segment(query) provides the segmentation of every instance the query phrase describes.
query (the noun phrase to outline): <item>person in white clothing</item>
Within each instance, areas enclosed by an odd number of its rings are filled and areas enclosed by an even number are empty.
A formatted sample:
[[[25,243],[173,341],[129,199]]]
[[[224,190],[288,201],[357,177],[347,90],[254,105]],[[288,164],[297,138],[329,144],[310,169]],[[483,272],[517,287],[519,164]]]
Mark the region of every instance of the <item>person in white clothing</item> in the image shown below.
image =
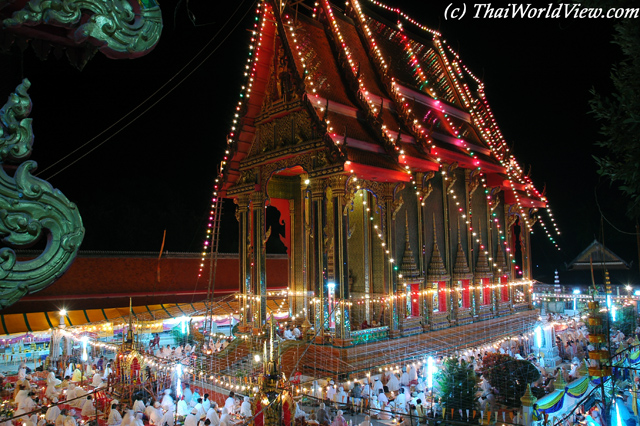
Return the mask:
[[[17,410],[15,411],[14,416],[20,416],[18,415],[29,413],[37,409],[37,405],[33,398],[36,396],[33,392],[29,392],[28,396],[22,400],[18,406]],[[29,417],[23,416],[21,419],[24,421]]]
[[[337,407],[341,406],[346,404],[348,399],[348,394],[343,390],[345,389],[341,386],[340,386],[337,393],[334,398]]]
[[[410,382],[410,378],[409,373],[407,368],[403,368],[403,373],[400,379],[400,384],[403,386],[408,386]]]
[[[211,406],[211,402],[209,399],[209,394],[207,393],[205,393],[203,397],[203,399],[202,406],[205,413],[206,414]]]
[[[377,396],[380,390],[383,390],[383,385],[381,381],[376,377],[374,380],[374,384],[372,390],[372,396]]]
[[[202,418],[202,417],[206,416],[206,412],[203,407],[202,398],[198,398],[196,403],[193,408],[194,408],[198,411],[197,412],[196,414],[198,419]]]
[[[173,404],[167,410],[164,414],[161,423],[161,425],[174,426],[175,424],[175,413],[174,409]]]
[[[167,388],[164,392],[164,395],[161,402],[161,405],[164,410],[168,410],[170,406],[174,406],[174,401],[171,395],[171,390]]]
[[[300,330],[296,325],[293,329],[293,335],[295,338],[296,339],[300,339],[302,336],[302,334]]]
[[[91,386],[95,387],[99,387],[103,384],[102,375],[100,372],[96,372],[93,376]]]
[[[418,375],[416,367],[414,364],[412,364],[409,370],[410,385],[416,385],[418,382]]]
[[[81,416],[87,417],[89,416],[93,416],[97,413],[96,412],[91,395],[88,395],[82,407],[81,414]]]
[[[111,365],[112,364],[108,363],[104,370],[102,377],[103,382],[104,381],[108,380],[109,375],[112,373]]]
[[[127,410],[122,418],[121,426],[130,426],[132,421],[135,421],[135,414],[134,410]]]
[[[67,411],[66,409],[62,409],[56,419],[54,424],[56,425],[54,426],[63,426],[64,422],[65,419],[67,415]]]
[[[233,391],[231,391],[228,397],[225,401],[225,405],[223,406],[227,409],[227,413],[231,414],[235,412],[235,399],[234,397],[235,395]]]
[[[379,418],[382,420],[390,420],[391,416],[391,414],[388,406],[389,402],[389,401],[383,390],[380,390],[378,396],[378,402],[380,410],[379,414]]]
[[[186,417],[184,422],[184,426],[197,426],[198,421],[198,417],[196,415],[197,412],[195,408],[191,410],[191,411]]]
[[[231,420],[229,414],[229,412],[226,406],[222,408],[222,414],[220,418],[220,421],[219,426],[232,426]]]
[[[63,423],[63,426],[77,426],[77,423],[75,417],[71,416],[66,416]]]
[[[162,425],[161,420],[162,422],[163,414],[160,402],[156,401],[153,406],[153,407],[150,411],[149,419],[149,423],[153,425],[160,426]]]
[[[178,416],[183,417],[187,416],[189,413],[189,408],[187,404],[184,399],[180,399],[182,400],[178,401],[177,408],[177,412]]]
[[[45,419],[49,424],[54,423],[61,412],[60,408],[56,405],[52,405],[48,409],[45,415]],[[52,404],[57,404],[58,400],[55,396],[52,400]]]
[[[240,415],[246,418],[251,418],[252,416],[251,405],[249,396],[245,396],[240,408]]]
[[[192,399],[193,394],[188,384],[186,384],[184,389],[182,393],[183,395],[184,401],[189,405]]]
[[[326,391],[326,398],[330,403],[333,402],[334,402],[334,397],[336,393],[336,391],[333,380],[332,379],[329,383],[329,384]]]
[[[210,408],[207,412],[206,418],[211,421],[211,426],[219,426],[220,420],[217,411],[217,403],[213,402],[211,407]]]
[[[107,424],[109,426],[119,426],[122,422],[122,417],[118,410],[117,411],[118,404],[113,403],[111,407],[111,411],[108,417]]]
[[[143,418],[143,414],[141,413],[137,413],[136,412],[135,417],[131,423],[130,422],[130,426],[144,426]]]
[[[295,337],[292,331],[289,326],[287,326],[284,331],[284,339],[289,340],[295,340]]]
[[[132,408],[134,412],[144,412],[146,407],[144,401],[140,399],[136,399],[138,400],[135,400],[133,405]]]
[[[389,372],[389,378],[387,384],[387,386],[390,392],[395,392],[399,390],[400,388],[400,382],[395,374],[391,372]]]
[[[61,384],[61,380],[57,379],[53,371],[50,371],[47,376],[47,385],[52,384],[55,386]]]
[[[31,390],[27,389],[25,385],[20,385],[20,389],[17,393],[14,399],[14,405],[19,406],[22,401],[27,398],[30,391]]]

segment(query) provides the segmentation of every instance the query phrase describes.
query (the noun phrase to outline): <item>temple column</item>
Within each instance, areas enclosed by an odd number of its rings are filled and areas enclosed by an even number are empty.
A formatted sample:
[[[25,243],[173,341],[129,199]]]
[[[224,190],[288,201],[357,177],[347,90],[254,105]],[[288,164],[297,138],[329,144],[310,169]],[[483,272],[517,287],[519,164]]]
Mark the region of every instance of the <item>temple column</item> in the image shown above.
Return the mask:
[[[290,244],[288,256],[289,258],[289,294],[290,306],[292,311],[291,314],[296,316],[302,309],[300,298],[300,281],[296,275],[296,262],[299,255],[298,250],[298,243],[296,239],[297,235],[295,231],[297,224],[295,218],[295,199],[289,199],[289,210],[290,226],[288,231],[290,234]]]
[[[310,262],[311,230],[310,217],[311,219],[310,204],[311,202],[310,197],[309,186],[310,182],[306,174],[300,178],[302,183],[301,189],[302,191],[301,197],[302,201],[302,237],[301,242],[302,246],[300,249],[302,256],[302,277],[303,301],[305,317],[304,324],[310,324],[310,320],[309,316],[311,312],[309,304],[309,268]]]
[[[363,205],[362,213],[363,233],[364,255],[363,259],[364,265],[364,286],[365,308],[364,317],[368,324],[372,324],[371,306],[372,270],[373,251],[372,246],[372,238],[374,230],[372,221],[369,220],[369,215],[366,208]],[[369,206],[375,206],[375,201],[372,196],[368,191],[364,191],[364,198]]]
[[[239,279],[241,296],[242,316],[241,327],[248,327],[248,322],[251,322],[251,317],[252,313],[250,300],[251,294],[251,262],[250,245],[251,247],[250,235],[251,223],[249,217],[249,194],[240,194],[235,201],[238,206],[236,214],[236,218],[239,224]]]
[[[385,206],[384,225],[384,240],[386,244],[385,249],[386,256],[384,264],[384,268],[385,288],[388,300],[386,308],[387,312],[385,316],[389,327],[390,335],[396,336],[399,332],[397,304],[397,283],[395,279],[395,275],[394,268],[396,265],[394,257],[395,253],[395,214],[398,206],[394,199],[394,183],[386,183],[383,197],[383,201]]]
[[[324,227],[325,223],[324,216],[324,200],[325,196],[324,181],[319,178],[311,179],[311,223],[313,240],[310,259],[313,258],[313,275],[311,279],[314,289],[316,300],[314,307],[314,327],[316,331],[316,339],[321,344],[324,340],[325,320],[328,313],[325,308],[326,298],[326,265],[327,261],[324,249]]]
[[[350,339],[349,278],[347,243],[348,227],[348,217],[344,213],[346,185],[349,176],[344,175],[332,176],[330,181],[332,196],[332,211],[334,244],[333,242],[334,271],[338,302],[336,309],[336,325],[335,329],[336,337],[335,344],[340,344],[347,343]]]
[[[257,191],[251,194],[252,213],[252,236],[254,253],[251,278],[252,278],[253,293],[257,298],[253,304],[253,308],[254,328],[261,328],[266,322],[267,295],[266,286],[266,248],[265,225],[265,197],[262,191]]]
[[[451,234],[454,227],[450,225],[449,198],[448,194],[450,190],[450,179],[447,172],[453,168],[449,165],[443,165],[442,193],[443,197],[443,216],[444,238],[444,260],[447,270],[449,276],[453,276],[453,263],[451,260]],[[444,295],[447,299],[447,306],[451,322],[457,320],[458,296],[457,290],[458,284],[454,276],[449,283],[449,293]]]

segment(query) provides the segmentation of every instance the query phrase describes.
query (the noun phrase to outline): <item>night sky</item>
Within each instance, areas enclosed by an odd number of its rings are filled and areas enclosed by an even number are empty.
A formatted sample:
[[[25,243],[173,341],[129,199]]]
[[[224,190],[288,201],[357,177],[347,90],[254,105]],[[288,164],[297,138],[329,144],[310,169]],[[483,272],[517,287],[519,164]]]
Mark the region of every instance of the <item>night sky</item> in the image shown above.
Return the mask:
[[[40,177],[48,180],[79,206],[87,230],[82,250],[159,251],[164,230],[168,231],[164,249],[173,252],[197,252],[201,251],[213,182],[240,91],[254,11],[250,2],[215,2],[208,0],[161,2],[165,27],[157,48],[146,57],[133,60],[111,60],[98,53],[81,72],[73,68],[64,57],[40,61],[31,50],[2,56],[2,96],[9,95],[23,75],[31,80],[32,113],[35,141],[32,158],[39,163]],[[621,234],[600,219],[595,194],[605,216],[621,230],[633,232],[633,224],[623,218],[624,203],[608,183],[599,181],[593,156],[598,126],[588,114],[589,89],[611,92],[610,66],[621,57],[618,47],[611,44],[614,22],[606,20],[552,19],[474,19],[468,16],[459,21],[444,20],[445,3],[387,0],[417,20],[443,33],[443,38],[459,52],[464,63],[485,82],[487,97],[504,136],[540,191],[544,187],[562,235],[557,240],[562,250],[558,252],[538,224],[533,237],[534,278],[552,282],[554,268],[560,269],[604,231],[605,244],[627,261],[636,261],[635,236]],[[152,100],[115,125],[127,113],[153,94]],[[120,130],[122,131],[76,163],[70,164]],[[158,104],[133,122],[133,118],[157,100]],[[190,72],[194,72],[170,94],[166,93]],[[405,29],[424,35],[409,25]],[[544,222],[550,222],[546,213],[541,213]],[[59,165],[52,164],[69,154]],[[76,153],[70,152],[90,142]]]

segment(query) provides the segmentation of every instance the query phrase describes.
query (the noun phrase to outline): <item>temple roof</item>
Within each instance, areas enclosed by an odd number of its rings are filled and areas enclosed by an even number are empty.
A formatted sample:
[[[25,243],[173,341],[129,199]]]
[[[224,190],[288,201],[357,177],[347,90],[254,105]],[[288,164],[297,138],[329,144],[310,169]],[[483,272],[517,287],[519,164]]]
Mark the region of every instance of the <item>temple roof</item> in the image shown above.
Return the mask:
[[[208,277],[198,279],[198,268],[201,261],[200,255],[196,253],[164,253],[159,257],[157,253],[106,252],[85,252],[81,251],[69,269],[54,285],[35,293],[23,297],[20,301],[5,309],[0,310],[0,314],[57,311],[61,309],[74,310],[127,307],[131,297],[134,305],[153,305],[167,303],[187,303],[200,301],[207,298],[208,290]],[[237,292],[239,288],[238,265],[238,254],[219,254],[216,264],[214,296],[220,296]],[[288,287],[288,261],[286,255],[268,255],[266,267],[269,290],[283,289]]]
[[[343,173],[355,174],[358,178],[397,181],[411,181],[410,173],[438,169],[446,163],[499,176],[491,182],[504,190],[507,201],[524,207],[543,208],[547,202],[517,164],[498,128],[486,99],[482,82],[470,72],[437,32],[424,31],[418,24],[409,30],[392,22],[394,14],[372,4],[364,8],[358,0],[348,2],[346,11],[342,13],[326,0],[321,0],[313,10],[312,16],[304,16],[304,10],[279,9],[269,0],[260,6],[251,53],[247,85],[236,110],[240,112],[228,139],[229,153],[221,169],[223,176],[222,197],[239,182],[241,165],[247,161],[252,145],[258,143],[256,117],[277,119],[288,109],[304,105],[311,121],[324,137],[325,149],[340,153],[338,163],[343,162]],[[292,95],[288,98],[282,94],[285,86],[291,87]],[[275,155],[266,161],[274,162],[279,159]],[[275,109],[272,102],[274,97],[279,99]],[[280,93],[274,92],[276,84]]]
[[[630,268],[627,262],[622,259],[598,241],[594,239],[594,241],[573,260],[567,265],[567,270],[602,269],[628,269]]]

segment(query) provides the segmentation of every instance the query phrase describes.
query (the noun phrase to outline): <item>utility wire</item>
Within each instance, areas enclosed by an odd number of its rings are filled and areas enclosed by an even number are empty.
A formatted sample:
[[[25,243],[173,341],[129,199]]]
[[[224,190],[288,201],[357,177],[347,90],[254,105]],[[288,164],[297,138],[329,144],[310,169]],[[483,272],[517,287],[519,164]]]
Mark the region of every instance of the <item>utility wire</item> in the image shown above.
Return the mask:
[[[209,59],[214,54],[236,29],[244,19],[248,13],[253,7],[255,0],[232,29],[212,51],[179,81],[158,99],[111,135],[84,154],[47,178],[49,180],[79,161],[110,140],[146,113],[177,88]],[[153,93],[130,111],[104,130],[82,145],[38,173],[36,176],[40,175],[66,159],[94,141],[117,125],[143,106],[152,98],[162,90],[181,74],[218,36],[235,15],[246,0],[243,0],[225,23],[198,53],[178,71],[165,83]]]
[[[633,232],[624,231],[616,227],[604,214],[599,203],[598,198],[597,191],[597,187],[594,187],[594,196],[597,207],[600,214],[601,218],[609,224],[613,229],[622,234],[636,236],[640,234]]]

